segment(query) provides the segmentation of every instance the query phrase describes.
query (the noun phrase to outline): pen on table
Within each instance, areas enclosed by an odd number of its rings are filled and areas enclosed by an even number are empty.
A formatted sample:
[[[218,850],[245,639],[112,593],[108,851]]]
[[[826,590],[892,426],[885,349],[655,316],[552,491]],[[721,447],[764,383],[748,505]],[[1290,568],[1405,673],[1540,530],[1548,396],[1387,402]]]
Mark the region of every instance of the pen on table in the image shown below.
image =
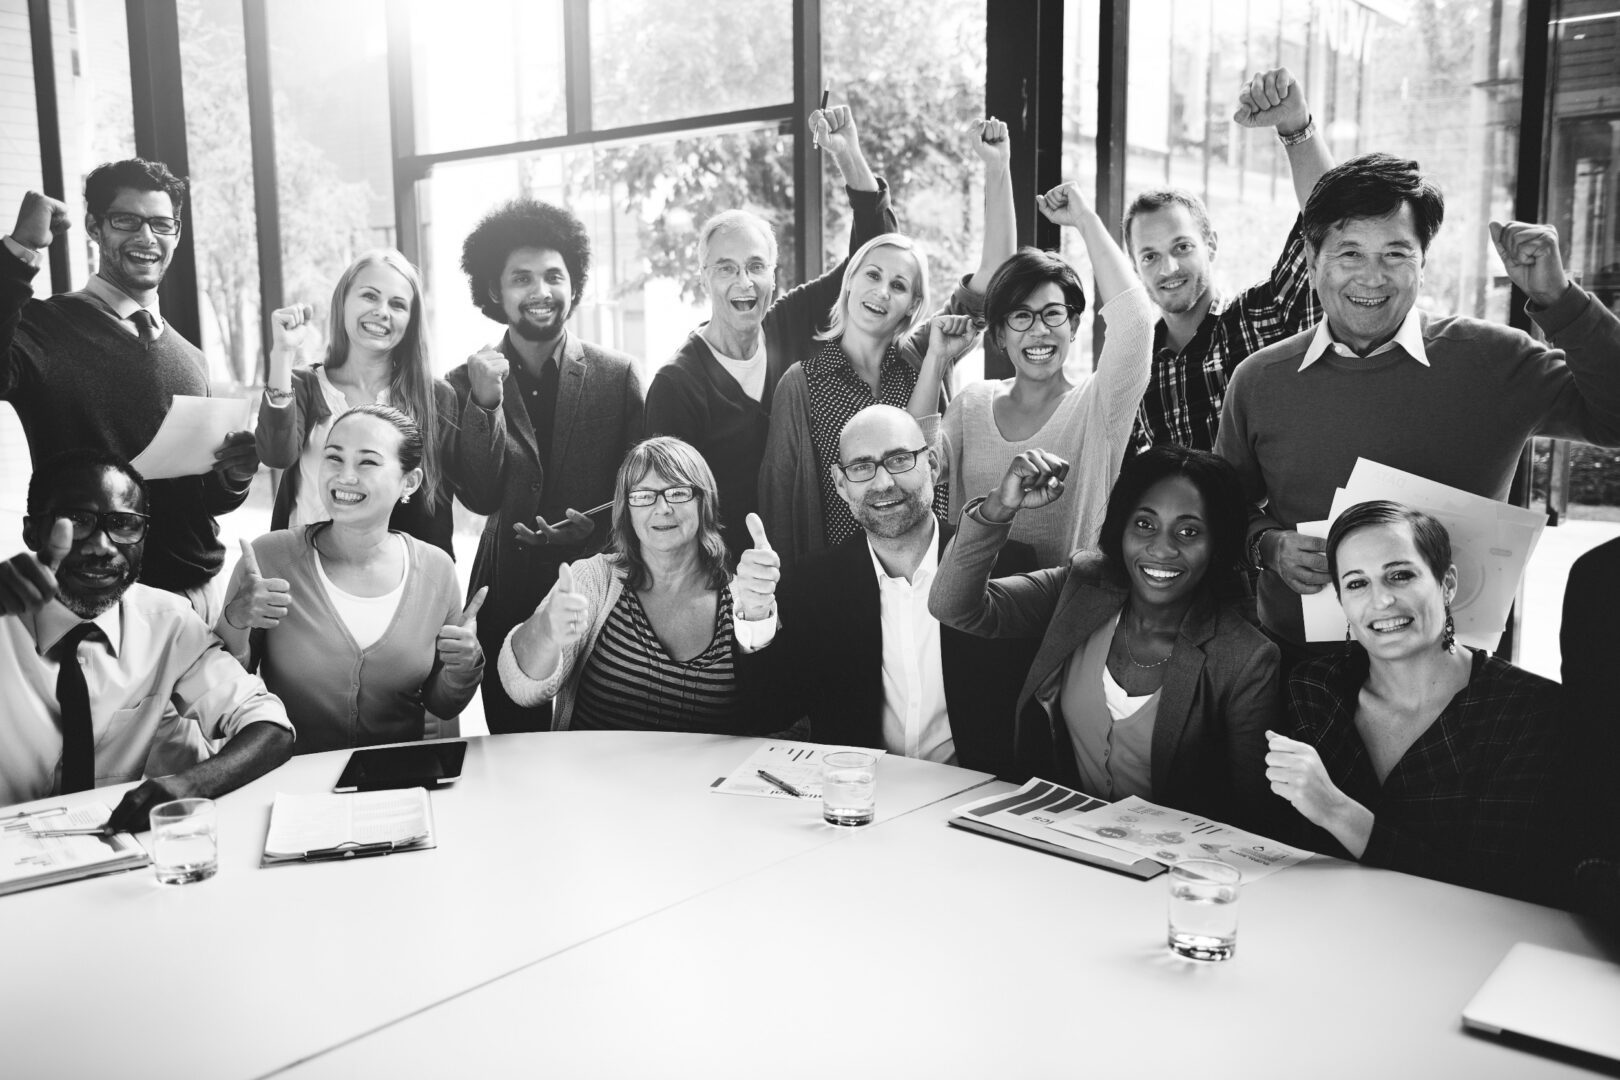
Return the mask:
[[[757,775],[785,793],[796,798],[803,797],[803,793],[795,787],[776,777],[763,769],[758,769]]]
[[[91,836],[113,836],[113,830],[108,826],[57,829],[31,829],[32,835],[38,837]]]
[[[826,110],[830,99],[830,79],[824,83],[823,90],[820,99],[819,110],[823,112]],[[813,141],[815,149],[820,150],[819,138],[815,138]]]

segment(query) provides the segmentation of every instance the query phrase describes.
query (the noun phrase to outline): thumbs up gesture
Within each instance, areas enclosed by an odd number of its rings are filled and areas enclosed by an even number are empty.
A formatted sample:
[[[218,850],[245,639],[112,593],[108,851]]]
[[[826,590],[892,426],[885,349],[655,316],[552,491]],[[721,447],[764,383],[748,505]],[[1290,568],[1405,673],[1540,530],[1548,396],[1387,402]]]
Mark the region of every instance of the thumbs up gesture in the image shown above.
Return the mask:
[[[757,513],[749,513],[746,520],[754,545],[740,556],[736,573],[731,584],[735,617],[747,621],[757,621],[771,618],[775,613],[774,595],[780,575],[780,558],[770,545],[761,519]]]
[[[275,628],[291,608],[290,584],[287,580],[278,578],[265,578],[262,574],[253,549],[249,541],[241,540],[241,565],[244,572],[224,611],[226,622],[235,629]]]
[[[559,569],[558,579],[546,599],[552,636],[558,647],[562,648],[584,638],[589,625],[587,600],[583,595],[575,591],[574,575],[570,564],[564,563]]]
[[[442,626],[438,633],[436,641],[437,654],[446,669],[459,671],[474,670],[482,665],[484,657],[477,636],[476,617],[488,594],[488,586],[483,586],[477,592],[457,619]]]
[[[54,521],[44,550],[37,555],[33,552],[23,552],[0,564],[0,616],[19,615],[37,610],[58,594],[58,585],[55,573],[72,547],[72,522],[64,517]]]

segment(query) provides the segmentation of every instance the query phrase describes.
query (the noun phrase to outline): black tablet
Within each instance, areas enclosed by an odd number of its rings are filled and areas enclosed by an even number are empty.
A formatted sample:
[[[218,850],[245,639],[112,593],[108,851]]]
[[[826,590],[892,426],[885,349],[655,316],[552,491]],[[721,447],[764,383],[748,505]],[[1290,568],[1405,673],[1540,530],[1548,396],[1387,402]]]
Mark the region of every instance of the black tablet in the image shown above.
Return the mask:
[[[463,740],[425,742],[411,745],[361,749],[352,752],[334,788],[335,793],[417,787],[435,788],[454,782],[460,776],[467,743]]]

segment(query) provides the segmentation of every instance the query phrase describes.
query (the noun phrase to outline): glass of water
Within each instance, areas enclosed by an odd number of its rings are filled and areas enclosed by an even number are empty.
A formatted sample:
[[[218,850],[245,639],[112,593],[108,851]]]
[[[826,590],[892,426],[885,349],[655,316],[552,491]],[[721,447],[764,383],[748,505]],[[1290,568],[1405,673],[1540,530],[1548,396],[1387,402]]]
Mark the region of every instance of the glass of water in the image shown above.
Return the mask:
[[[871,753],[841,751],[828,754],[823,758],[822,802],[824,822],[840,826],[859,826],[869,824],[873,819],[875,811],[875,776],[876,756]]]
[[[1237,912],[1241,873],[1237,868],[1215,860],[1187,860],[1171,865],[1168,875],[1168,944],[1172,951],[1181,956],[1198,960],[1223,961],[1231,958],[1235,951]]]
[[[182,884],[200,881],[215,875],[218,866],[216,809],[213,800],[205,798],[186,798],[160,804],[150,811],[153,865],[159,882],[166,884]]]

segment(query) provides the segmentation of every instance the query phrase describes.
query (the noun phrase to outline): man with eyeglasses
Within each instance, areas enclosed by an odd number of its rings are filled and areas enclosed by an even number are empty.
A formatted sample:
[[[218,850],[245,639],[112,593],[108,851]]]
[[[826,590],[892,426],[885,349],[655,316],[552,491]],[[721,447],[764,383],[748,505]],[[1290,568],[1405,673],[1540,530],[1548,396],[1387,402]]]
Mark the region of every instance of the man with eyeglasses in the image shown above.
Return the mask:
[[[520,197],[490,211],[465,239],[461,258],[475,306],[506,330],[498,343],[480,350],[445,377],[457,396],[460,409],[456,450],[446,467],[464,504],[488,517],[471,572],[468,595],[488,585],[488,597],[477,624],[485,656],[497,657],[507,633],[530,614],[555,583],[560,565],[601,551],[609,535],[606,505],[612,501],[617,470],[625,455],[643,436],[644,399],[636,359],[572,335],[566,325],[582,299],[591,261],[590,237],[584,223],[566,208]],[[512,702],[498,678],[485,678],[480,688],[491,733],[544,729],[551,705],[524,709]]]
[[[773,645],[762,652],[791,716],[808,716],[812,738],[826,743],[884,748],[893,753],[1013,776],[1012,712],[1036,642],[979,639],[941,625],[928,611],[928,596],[941,552],[953,531],[931,512],[938,462],[916,419],[896,406],[872,405],[857,413],[841,431],[834,483],[862,530],[845,543],[805,559],[785,575],[779,594],[781,628]],[[1033,550],[1015,541],[1003,549],[996,573],[1002,575],[1035,570]]]
[[[759,509],[758,477],[765,450],[773,393],[784,371],[805,357],[839,295],[845,263],[778,297],[776,288],[778,248],[773,226],[747,210],[728,210],[709,218],[698,235],[698,258],[710,303],[710,319],[696,330],[652,380],[647,395],[647,433],[675,435],[698,449],[716,476],[723,534],[734,559],[750,546],[746,515]],[[860,145],[855,122],[847,105],[813,112],[809,126],[843,178],[851,208],[850,253],[874,237],[898,229],[885,182],[874,175]]]
[[[1226,386],[1236,365],[1254,351],[1314,325],[1322,317],[1307,270],[1304,241],[1297,221],[1268,277],[1230,298],[1216,294],[1212,274],[1219,242],[1202,199],[1185,189],[1160,188],[1138,194],[1124,214],[1123,232],[1133,264],[1161,318],[1153,337],[1151,378],[1137,418],[1137,447],[1170,443],[1208,451],[1214,447]],[[1284,67],[1258,74],[1241,90],[1234,119],[1241,127],[1274,127],[1288,160],[1298,205],[1302,208],[1319,178],[1333,165],[1330,152],[1317,131],[1302,87]]]
[[[24,197],[13,232],[0,243],[0,397],[15,407],[35,463],[72,448],[96,448],[130,459],[137,457],[158,431],[175,395],[209,396],[208,359],[161,318],[157,293],[179,241],[186,184],[159,162],[131,159],[97,166],[85,180],[86,231],[99,250],[98,268],[80,291],[35,300],[30,284],[50,245],[70,229],[65,204],[34,191]],[[210,626],[218,614],[221,598],[213,585],[225,557],[214,518],[241,505],[259,465],[251,432],[232,432],[216,450],[211,473],[148,482],[154,513],[142,580],[145,584],[185,595]]]
[[[294,734],[281,702],[235,660],[183,599],[138,583],[152,512],[145,483],[125,460],[103,452],[78,449],[43,461],[30,480],[23,533],[28,550],[0,564],[0,805],[148,778],[119,801],[110,821],[115,830],[143,830],[150,807],[177,798],[221,795],[270,770],[290,757]],[[225,743],[214,755],[199,735]]]

